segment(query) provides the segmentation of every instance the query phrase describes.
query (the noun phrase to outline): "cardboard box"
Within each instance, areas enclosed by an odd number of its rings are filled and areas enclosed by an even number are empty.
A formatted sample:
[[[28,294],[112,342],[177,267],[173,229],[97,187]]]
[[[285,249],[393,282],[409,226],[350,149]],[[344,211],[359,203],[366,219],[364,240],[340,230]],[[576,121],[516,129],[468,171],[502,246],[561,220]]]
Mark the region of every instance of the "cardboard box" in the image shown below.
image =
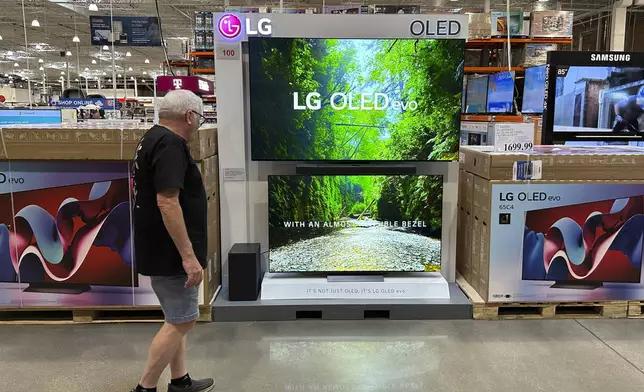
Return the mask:
[[[573,33],[573,21],[574,13],[571,11],[534,11],[532,15],[530,34],[533,37],[572,37]]]
[[[486,179],[495,180],[513,180],[513,167],[515,162],[536,162],[542,167],[542,180],[602,180],[606,179],[629,180],[644,179],[644,170],[636,169],[644,166],[644,148],[639,147],[617,146],[536,146],[528,152],[516,153],[507,153],[493,152],[493,147],[485,146],[461,146],[459,153],[459,160],[464,170]]]
[[[0,129],[0,159],[23,160],[132,160],[139,140],[151,126],[147,124],[121,124],[107,121],[103,124],[92,123],[25,125],[14,125]],[[216,127],[200,128],[195,138],[189,145],[193,159],[199,161],[216,154],[217,150],[217,138]]]
[[[221,261],[220,238],[220,223],[212,224],[208,227],[208,267],[205,272],[204,277],[204,300],[207,305],[211,303],[221,284]]]
[[[515,302],[644,300],[644,279],[642,275],[642,244],[644,240],[644,180],[601,181],[567,180],[541,181],[497,181],[474,177],[472,226],[466,223],[464,233],[460,234],[466,245],[471,235],[470,260],[464,262],[462,274],[485,301],[493,302]]]

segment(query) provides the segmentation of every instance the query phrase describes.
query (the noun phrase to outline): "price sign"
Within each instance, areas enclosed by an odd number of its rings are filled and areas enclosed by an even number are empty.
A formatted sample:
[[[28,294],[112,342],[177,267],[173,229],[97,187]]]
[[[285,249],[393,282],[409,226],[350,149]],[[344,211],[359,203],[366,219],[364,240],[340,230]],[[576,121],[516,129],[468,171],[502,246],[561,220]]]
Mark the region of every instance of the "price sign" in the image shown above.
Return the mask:
[[[497,152],[517,152],[531,150],[534,144],[534,124],[530,123],[497,123],[494,127],[494,133],[493,137],[494,141],[494,150]]]
[[[238,44],[233,44],[217,43],[216,45],[215,56],[217,60],[239,60],[240,58],[241,46]]]

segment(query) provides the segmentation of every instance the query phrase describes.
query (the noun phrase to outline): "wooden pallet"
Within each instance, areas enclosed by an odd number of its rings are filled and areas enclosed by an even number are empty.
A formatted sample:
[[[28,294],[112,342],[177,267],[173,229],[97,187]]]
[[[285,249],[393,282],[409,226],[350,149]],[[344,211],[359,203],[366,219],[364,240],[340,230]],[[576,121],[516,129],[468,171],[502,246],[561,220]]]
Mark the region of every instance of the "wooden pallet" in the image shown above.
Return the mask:
[[[628,301],[604,301],[582,302],[516,302],[486,303],[463,277],[459,275],[456,282],[473,304],[473,318],[479,320],[537,319],[603,318],[626,318],[630,308]],[[642,313],[641,305],[638,310]]]
[[[644,318],[644,301],[629,301],[628,304],[628,318]]]
[[[163,313],[159,307],[143,307],[139,308],[129,307],[107,307],[103,308],[23,308],[19,309],[9,308],[0,309],[0,325],[48,325],[80,324],[121,323],[158,323],[163,322]],[[212,306],[201,304],[199,322],[212,322]]]

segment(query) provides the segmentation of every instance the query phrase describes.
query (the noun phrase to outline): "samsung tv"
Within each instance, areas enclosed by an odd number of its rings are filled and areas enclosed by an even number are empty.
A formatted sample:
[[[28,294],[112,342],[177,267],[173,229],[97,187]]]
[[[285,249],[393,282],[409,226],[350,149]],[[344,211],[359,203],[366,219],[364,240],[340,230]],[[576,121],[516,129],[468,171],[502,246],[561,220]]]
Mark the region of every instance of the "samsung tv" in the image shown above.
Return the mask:
[[[546,69],[546,65],[541,65],[539,66],[531,67],[526,69],[525,73],[522,106],[522,113],[533,114],[539,114],[543,113],[545,89]]]
[[[25,291],[40,291],[56,293],[76,294],[89,290],[91,285],[132,287],[138,285],[134,271],[131,248],[130,189],[128,178],[109,181],[65,186],[0,194],[0,282],[29,283]]]
[[[254,161],[448,161],[457,159],[463,82],[464,40],[274,38],[266,37],[248,37],[249,65],[251,156]]]
[[[515,71],[506,71],[503,72],[492,74],[488,76],[487,112],[492,113],[512,113],[514,105]]]
[[[442,203],[443,181],[440,175],[360,175],[356,176],[322,175],[289,175],[285,176],[269,176],[268,183],[269,207],[269,272],[328,273],[363,272],[400,272],[404,271],[429,272],[439,271],[441,266]]]
[[[544,143],[550,144],[571,141],[644,141],[644,53],[604,52],[548,52],[548,61],[546,105],[543,130]]]
[[[642,263],[642,251],[644,240],[644,196],[635,196],[627,198],[606,200],[530,211],[526,213],[523,253],[522,280],[533,280],[556,281],[552,288],[578,288],[591,289],[600,286],[605,282],[640,283]]]
[[[465,112],[469,114],[484,113],[487,111],[488,79],[488,76],[469,76],[467,80]]]

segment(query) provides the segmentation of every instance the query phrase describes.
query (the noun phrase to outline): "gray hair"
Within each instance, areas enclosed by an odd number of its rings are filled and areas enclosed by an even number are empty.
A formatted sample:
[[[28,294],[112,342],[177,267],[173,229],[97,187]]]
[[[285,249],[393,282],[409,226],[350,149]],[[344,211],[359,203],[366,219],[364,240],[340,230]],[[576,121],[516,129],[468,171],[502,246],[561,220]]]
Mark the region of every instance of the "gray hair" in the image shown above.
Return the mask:
[[[202,115],[203,107],[202,100],[192,92],[187,90],[174,90],[167,93],[161,100],[159,107],[159,119],[179,119],[184,117],[186,112],[190,111],[194,111]]]

